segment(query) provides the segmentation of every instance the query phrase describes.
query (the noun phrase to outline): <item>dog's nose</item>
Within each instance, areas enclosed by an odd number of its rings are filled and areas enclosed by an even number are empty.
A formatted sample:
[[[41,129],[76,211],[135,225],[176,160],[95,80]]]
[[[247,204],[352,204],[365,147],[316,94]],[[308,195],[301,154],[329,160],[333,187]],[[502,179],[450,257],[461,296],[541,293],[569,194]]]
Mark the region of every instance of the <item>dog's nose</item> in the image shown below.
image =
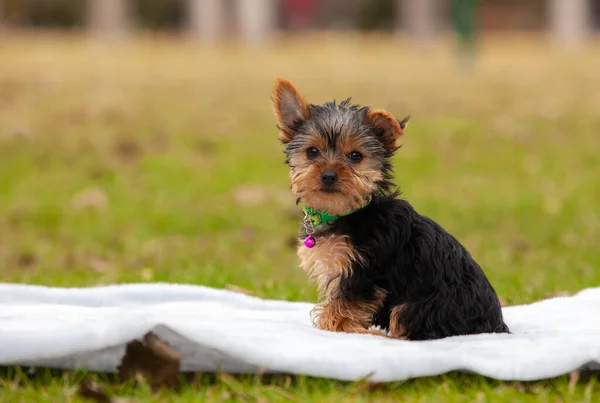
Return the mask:
[[[333,171],[329,170],[324,172],[321,175],[321,181],[326,185],[332,185],[337,181],[338,177],[337,173]]]

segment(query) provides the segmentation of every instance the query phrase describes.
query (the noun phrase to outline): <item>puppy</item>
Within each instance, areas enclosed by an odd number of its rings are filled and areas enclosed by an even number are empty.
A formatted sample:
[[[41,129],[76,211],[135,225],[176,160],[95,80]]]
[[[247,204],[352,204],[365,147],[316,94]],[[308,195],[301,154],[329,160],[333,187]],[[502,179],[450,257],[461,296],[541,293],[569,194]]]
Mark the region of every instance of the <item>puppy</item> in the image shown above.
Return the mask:
[[[277,78],[273,93],[273,105],[280,139],[285,147],[286,162],[290,168],[291,190],[304,210],[303,229],[298,253],[302,267],[319,288],[320,300],[312,313],[314,325],[320,329],[337,332],[367,333],[402,339],[423,340],[482,333],[505,333],[510,331],[503,319],[500,303],[495,291],[482,270],[462,244],[430,218],[418,214],[409,203],[399,197],[400,192],[392,182],[392,167],[390,159],[398,148],[409,118],[399,121],[389,112],[351,104],[349,99],[340,103],[328,102],[322,105],[309,104],[291,82]]]

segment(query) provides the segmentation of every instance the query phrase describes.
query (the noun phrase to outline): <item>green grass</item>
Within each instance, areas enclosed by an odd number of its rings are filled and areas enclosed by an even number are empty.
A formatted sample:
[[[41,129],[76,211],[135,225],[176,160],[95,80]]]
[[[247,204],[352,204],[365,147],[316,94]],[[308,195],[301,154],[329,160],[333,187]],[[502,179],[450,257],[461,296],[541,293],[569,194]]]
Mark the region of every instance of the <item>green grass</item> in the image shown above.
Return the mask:
[[[262,297],[315,301],[316,292],[299,268],[290,240],[299,225],[271,112],[270,91],[276,74],[293,80],[313,103],[352,96],[356,102],[386,108],[400,116],[413,113],[404,146],[395,159],[397,181],[417,210],[435,219],[463,242],[484,268],[502,300],[509,304],[527,303],[559,293],[570,293],[600,284],[600,155],[600,90],[597,84],[600,55],[589,49],[567,55],[555,54],[536,38],[484,41],[477,70],[468,74],[459,72],[448,48],[419,49],[384,38],[343,39],[324,37],[275,43],[266,50],[246,50],[231,46],[208,50],[162,38],[104,47],[73,37],[3,37],[0,46],[0,267],[2,281],[63,286],[81,286],[122,282],[170,281],[223,287],[233,283]],[[531,385],[504,383],[464,374],[451,375],[397,383],[372,390],[368,386],[299,377],[268,380],[253,378],[197,379],[177,394],[164,392],[156,400],[177,402],[234,400],[361,401],[590,401],[598,389],[597,380],[589,379],[570,385],[568,376]],[[80,374],[26,376],[12,370],[0,377],[0,401],[72,401]],[[116,394],[143,400],[150,397],[148,390],[107,383]]]

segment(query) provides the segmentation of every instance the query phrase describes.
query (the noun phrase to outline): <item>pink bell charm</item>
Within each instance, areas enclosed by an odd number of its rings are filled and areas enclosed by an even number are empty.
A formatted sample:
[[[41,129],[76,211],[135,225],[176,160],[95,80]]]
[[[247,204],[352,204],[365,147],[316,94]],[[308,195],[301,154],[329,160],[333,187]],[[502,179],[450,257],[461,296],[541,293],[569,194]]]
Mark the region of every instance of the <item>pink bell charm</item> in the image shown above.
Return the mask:
[[[305,239],[304,241],[304,245],[308,248],[312,248],[316,245],[316,241],[314,237],[312,235],[308,235]]]

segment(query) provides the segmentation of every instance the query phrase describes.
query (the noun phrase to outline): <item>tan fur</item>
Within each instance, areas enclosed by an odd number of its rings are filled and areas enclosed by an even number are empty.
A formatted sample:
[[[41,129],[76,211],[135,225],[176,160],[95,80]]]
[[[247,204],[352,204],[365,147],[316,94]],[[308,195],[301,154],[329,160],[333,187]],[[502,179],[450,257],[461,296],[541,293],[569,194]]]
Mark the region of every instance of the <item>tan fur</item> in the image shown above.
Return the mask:
[[[378,182],[383,180],[382,161],[369,155],[369,147],[365,146],[364,140],[342,129],[335,148],[328,149],[327,139],[319,133],[307,133],[305,128],[302,133],[302,148],[288,155],[292,193],[303,203],[314,209],[328,212],[334,215],[343,215],[362,206],[365,202],[365,198],[377,190]],[[377,288],[372,300],[352,303],[340,298],[340,278],[351,276],[353,265],[363,260],[347,235],[320,235],[316,233],[317,242],[315,248],[307,248],[302,244],[298,250],[302,269],[307,272],[312,282],[318,286],[321,301],[311,312],[315,327],[328,331],[362,333],[388,336],[383,331],[369,329],[373,324],[376,313],[382,309],[388,292]],[[286,80],[277,78],[273,93],[273,107],[279,129],[280,140],[290,142],[295,134],[288,128],[298,119],[310,119],[309,105],[293,84]],[[388,111],[374,110],[365,117],[374,125],[381,129],[381,140],[388,149],[396,148],[405,128]],[[327,170],[338,173],[334,192],[324,192],[321,174]],[[363,159],[356,161],[349,160],[348,155],[354,151],[362,153]],[[403,329],[391,328],[392,337],[403,337]],[[305,151],[314,146],[319,153],[309,159]],[[393,319],[399,317],[401,310],[392,310]]]
[[[336,332],[343,332],[371,334],[387,337],[387,334],[378,330],[370,329],[373,322],[374,316],[383,306],[384,301],[387,296],[387,291],[378,290],[373,301],[354,304],[347,302],[343,304],[339,298],[326,300],[315,307],[311,313],[313,317],[314,326],[320,329]]]
[[[399,324],[399,320],[405,305],[399,305],[394,307],[391,311],[390,318],[390,337],[395,338],[403,339],[407,337],[406,329],[401,325]]]
[[[310,140],[306,147],[316,147],[322,154],[314,161],[309,161],[304,152],[297,153],[290,158],[292,189],[293,194],[306,204],[317,210],[323,210],[335,215],[341,215],[358,208],[364,204],[365,197],[377,189],[376,182],[382,179],[381,161],[366,155],[364,159],[358,163],[352,163],[346,158],[347,154],[353,151],[363,152],[361,141],[355,137],[342,135],[339,142],[341,153],[328,154],[326,139],[318,133],[309,133]],[[287,142],[291,141],[294,135],[287,127],[297,119],[310,119],[309,104],[297,88],[289,81],[278,77],[275,82],[273,93],[273,108],[279,129],[279,136],[282,141]],[[387,148],[394,148],[398,146],[397,140],[403,135],[404,130],[392,114],[380,109],[369,112],[366,119],[383,130],[382,139]],[[338,175],[338,193],[326,193],[321,190],[320,174],[327,170],[334,170]]]
[[[299,153],[291,156],[290,165],[295,168],[290,169],[291,188],[292,193],[304,203],[318,210],[323,210],[335,215],[341,215],[360,207],[364,204],[366,196],[376,190],[376,182],[382,179],[380,161],[366,156],[360,163],[350,163],[344,155],[352,151],[361,151],[360,145],[349,145],[342,141],[341,147],[345,152],[340,155],[322,155],[315,161],[309,161],[304,153]],[[320,174],[327,170],[334,170],[338,175],[338,193],[328,193],[321,191],[321,185]],[[322,150],[324,139],[316,134],[313,141],[308,144]]]
[[[279,136],[282,141],[287,142],[291,141],[293,134],[289,132],[287,128],[297,118],[308,119],[310,116],[308,103],[298,89],[289,81],[277,76],[272,96],[273,102],[273,109],[279,129]]]
[[[381,109],[375,109],[368,112],[366,119],[373,125],[383,130],[382,141],[387,148],[391,150],[395,150],[401,146],[400,138],[404,133],[406,126],[401,128],[400,124],[394,116],[388,111]],[[408,117],[405,121],[404,126],[408,121]]]
[[[300,266],[306,272],[313,283],[317,284],[321,297],[326,299],[338,296],[336,292],[340,276],[344,275],[348,277],[351,273],[353,263],[361,260],[361,258],[356,252],[347,236],[339,235],[329,235],[325,236],[318,236],[317,245],[313,248],[307,248],[301,244],[297,252],[300,259]]]
[[[340,276],[351,274],[352,264],[362,258],[356,252],[347,236],[337,235],[330,235],[323,237],[318,237],[317,245],[313,248],[307,248],[302,245],[298,250],[302,268],[307,272],[312,282],[317,283],[322,301],[312,310],[313,322],[317,328],[336,332],[346,332],[372,334],[386,336],[384,332],[377,330],[369,329],[373,322],[374,315],[383,305],[387,293],[381,290],[377,292],[374,300],[357,304],[341,304],[338,292]]]

